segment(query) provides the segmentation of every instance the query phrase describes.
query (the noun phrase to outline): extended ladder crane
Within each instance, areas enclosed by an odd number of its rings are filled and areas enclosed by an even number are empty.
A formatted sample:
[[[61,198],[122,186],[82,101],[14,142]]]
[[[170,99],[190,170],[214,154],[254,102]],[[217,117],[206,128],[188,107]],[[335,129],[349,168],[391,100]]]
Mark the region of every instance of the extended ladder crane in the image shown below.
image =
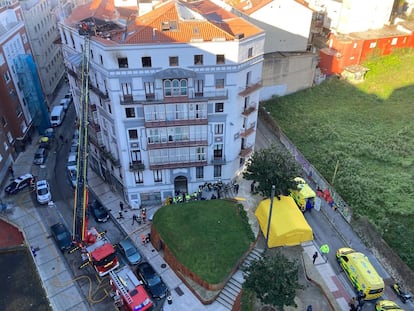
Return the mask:
[[[72,237],[76,247],[71,252],[81,248],[83,261],[81,268],[85,267],[91,263],[100,276],[104,276],[119,266],[119,262],[114,247],[106,237],[95,228],[88,228],[87,207],[88,209],[88,185],[87,180],[88,158],[88,114],[89,94],[90,36],[94,33],[91,27],[94,27],[93,23],[88,23],[84,22],[80,25],[79,34],[84,37],[84,42],[82,54],[82,62],[80,82],[79,119],[79,140],[77,166],[77,172],[74,203],[73,236]]]

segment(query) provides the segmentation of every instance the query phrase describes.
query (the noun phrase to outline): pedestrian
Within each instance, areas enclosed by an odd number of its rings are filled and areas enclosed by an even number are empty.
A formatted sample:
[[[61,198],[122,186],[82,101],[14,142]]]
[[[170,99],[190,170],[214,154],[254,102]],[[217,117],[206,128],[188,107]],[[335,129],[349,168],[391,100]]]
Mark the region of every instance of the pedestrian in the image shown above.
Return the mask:
[[[133,214],[132,219],[132,224],[133,226],[135,222],[139,223],[138,220],[138,216],[135,214]]]
[[[356,298],[354,297],[353,296],[349,303],[350,311],[355,311],[357,310],[356,303]]]
[[[12,177],[14,178],[14,171],[12,166],[10,166],[9,169],[9,171]]]
[[[239,185],[240,184],[236,183],[234,185],[235,194],[237,195],[239,190]]]
[[[251,187],[251,193],[254,193],[255,191],[255,182],[254,180],[251,184],[250,189]]]
[[[122,201],[120,201],[120,204],[119,202],[121,212],[124,211],[124,205]]]
[[[146,210],[144,207],[142,210],[141,216],[143,223],[146,223]]]
[[[64,139],[63,135],[61,134],[60,133],[59,137],[62,143],[63,143]]]
[[[143,245],[146,245],[146,238],[145,234],[142,234],[141,236],[141,240]]]
[[[313,264],[315,264],[315,262],[318,256],[318,252],[316,251],[313,255]]]
[[[119,210],[119,217],[118,215],[117,219],[124,219],[124,217],[121,210],[120,212]]]
[[[358,300],[357,310],[362,310],[362,309],[364,302],[364,298],[367,296],[362,292],[364,291],[360,290],[357,295],[357,302]]]
[[[312,305],[308,305],[307,310],[308,311],[312,311]]]
[[[151,233],[148,233],[146,236],[146,243],[149,243],[151,239]]]

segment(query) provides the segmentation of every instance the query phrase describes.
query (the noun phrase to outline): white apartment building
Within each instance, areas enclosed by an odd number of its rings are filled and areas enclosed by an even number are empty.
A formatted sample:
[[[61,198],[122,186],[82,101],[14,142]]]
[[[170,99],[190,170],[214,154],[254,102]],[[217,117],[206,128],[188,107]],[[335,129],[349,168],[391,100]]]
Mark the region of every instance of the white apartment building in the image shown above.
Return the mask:
[[[304,0],[308,3],[310,8],[325,14],[324,27],[341,34],[347,34],[355,32],[362,32],[370,30],[379,29],[390,22],[390,18],[394,3],[394,0],[363,0],[344,0],[340,1],[336,0]]]
[[[23,16],[32,49],[34,59],[36,63],[38,72],[44,93],[48,97],[53,95],[59,83],[65,74],[65,69],[60,44],[55,44],[55,40],[59,38],[59,34],[56,17],[53,13],[52,8],[47,0],[20,0],[20,4],[23,12]]]
[[[243,168],[245,161],[253,151],[256,129],[265,35],[261,29],[208,1],[184,1],[172,0],[158,5],[152,11],[140,16],[126,8],[120,10],[109,0],[103,0],[79,7],[60,26],[65,61],[68,68],[71,86],[75,91],[74,103],[79,105],[79,72],[84,46],[90,52],[89,130],[90,141],[89,160],[90,166],[100,175],[123,193],[125,198],[133,208],[153,204],[159,204],[177,192],[191,193],[198,190],[199,185],[215,181],[230,182]],[[82,21],[93,30],[90,39],[90,48],[78,31]]]

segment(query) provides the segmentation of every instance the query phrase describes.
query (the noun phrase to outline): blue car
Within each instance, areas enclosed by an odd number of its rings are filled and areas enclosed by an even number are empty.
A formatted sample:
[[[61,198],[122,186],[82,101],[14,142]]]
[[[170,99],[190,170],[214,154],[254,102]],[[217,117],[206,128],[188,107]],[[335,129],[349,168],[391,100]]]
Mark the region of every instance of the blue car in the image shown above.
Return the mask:
[[[129,264],[134,265],[135,265],[142,261],[142,257],[133,243],[130,239],[121,240],[118,244],[119,249],[124,256],[127,260]]]

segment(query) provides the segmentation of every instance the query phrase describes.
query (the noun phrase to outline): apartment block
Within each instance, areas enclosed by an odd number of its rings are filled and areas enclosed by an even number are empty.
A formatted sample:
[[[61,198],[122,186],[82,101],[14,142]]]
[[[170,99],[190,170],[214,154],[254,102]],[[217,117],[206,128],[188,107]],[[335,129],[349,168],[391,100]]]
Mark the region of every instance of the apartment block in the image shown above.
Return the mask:
[[[264,31],[243,19],[209,1],[185,1],[171,0],[155,6],[152,11],[139,16],[139,8],[117,7],[111,0],[103,0],[75,8],[72,14],[60,26],[65,61],[69,74],[69,82],[75,94],[74,100],[79,112],[80,81],[82,74],[82,61],[86,56],[89,60],[89,164],[104,179],[118,189],[133,208],[154,204],[161,204],[166,198],[179,192],[190,193],[197,191],[199,186],[207,182],[231,182],[243,169],[245,162],[253,151],[256,128],[264,48]]]

